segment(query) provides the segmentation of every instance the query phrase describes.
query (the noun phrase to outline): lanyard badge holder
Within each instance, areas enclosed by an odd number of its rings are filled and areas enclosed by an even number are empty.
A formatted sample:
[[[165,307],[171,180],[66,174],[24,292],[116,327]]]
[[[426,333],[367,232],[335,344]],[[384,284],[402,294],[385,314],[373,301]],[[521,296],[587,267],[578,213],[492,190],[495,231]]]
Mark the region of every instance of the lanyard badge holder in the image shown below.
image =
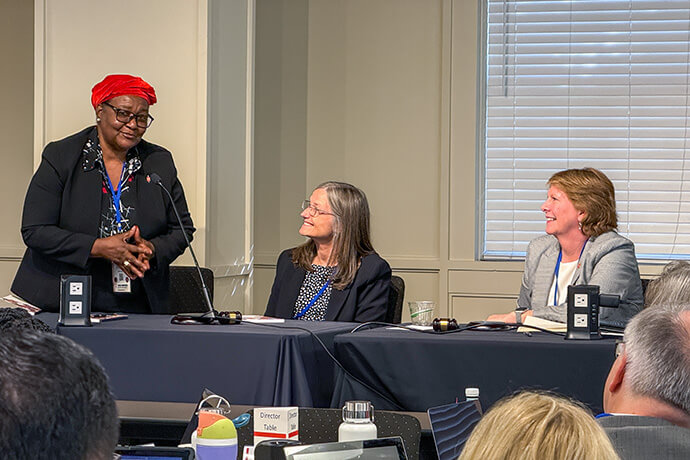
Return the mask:
[[[117,231],[118,233],[122,232],[121,195],[124,182],[123,180],[127,162],[124,162],[122,168],[121,174],[117,190],[114,189],[109,177],[107,174],[105,174],[107,185],[111,194],[113,205],[115,212],[115,217],[117,225]],[[131,280],[121,268],[113,262],[112,265],[112,284],[114,293],[131,293]]]

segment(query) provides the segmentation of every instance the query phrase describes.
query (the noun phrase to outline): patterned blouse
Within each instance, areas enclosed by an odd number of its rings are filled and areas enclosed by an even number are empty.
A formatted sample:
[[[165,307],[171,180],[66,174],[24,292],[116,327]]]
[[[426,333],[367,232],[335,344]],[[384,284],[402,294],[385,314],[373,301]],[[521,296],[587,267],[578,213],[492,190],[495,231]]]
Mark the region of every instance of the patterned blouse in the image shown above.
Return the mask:
[[[83,152],[83,170],[88,171],[97,167],[102,176],[102,196],[101,215],[99,229],[99,237],[103,238],[128,231],[133,225],[135,209],[131,204],[135,199],[131,184],[133,180],[133,174],[142,166],[136,148],[130,149],[127,155],[124,165],[120,184],[112,184],[113,191],[110,187],[108,174],[104,164],[102,151],[98,139],[87,139]],[[118,225],[113,193],[119,189],[121,183],[122,188],[119,205],[120,215],[120,221]]]
[[[335,273],[337,267],[331,267],[312,264],[312,270],[307,272],[299,293],[292,315],[294,319],[312,300]],[[312,321],[320,321],[324,320],[330,299],[332,288],[332,283],[329,283],[325,290],[312,306],[298,319]]]

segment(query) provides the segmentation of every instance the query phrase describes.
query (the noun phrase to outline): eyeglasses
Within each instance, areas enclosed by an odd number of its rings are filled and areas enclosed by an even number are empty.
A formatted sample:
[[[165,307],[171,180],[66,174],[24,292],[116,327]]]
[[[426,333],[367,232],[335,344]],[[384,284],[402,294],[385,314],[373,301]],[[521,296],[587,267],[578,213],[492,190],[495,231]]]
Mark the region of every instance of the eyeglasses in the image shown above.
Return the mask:
[[[126,124],[130,122],[134,118],[136,121],[136,125],[141,128],[148,128],[155,119],[149,114],[145,114],[137,115],[127,110],[122,109],[115,107],[107,102],[102,102],[109,107],[114,110],[117,121],[121,123]]]
[[[308,210],[310,216],[313,217],[323,214],[328,215],[332,215],[334,216],[335,214],[330,212],[324,211],[312,205],[310,201],[308,200],[303,200],[301,208],[304,212],[304,210]]]
[[[621,341],[617,341],[616,344],[615,352],[615,356],[617,359],[620,355],[624,353],[625,349],[625,342]]]

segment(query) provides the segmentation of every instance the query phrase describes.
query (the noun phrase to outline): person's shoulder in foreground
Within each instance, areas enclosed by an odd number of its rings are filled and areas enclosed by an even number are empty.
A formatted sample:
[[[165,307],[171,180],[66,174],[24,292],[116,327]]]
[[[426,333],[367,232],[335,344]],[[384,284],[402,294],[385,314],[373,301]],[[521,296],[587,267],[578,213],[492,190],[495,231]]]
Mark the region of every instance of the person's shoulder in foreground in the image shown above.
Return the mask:
[[[629,415],[616,415],[599,418],[599,422],[609,437],[618,454],[623,460],[668,459],[690,459],[690,430],[675,425],[663,419],[652,417]]]
[[[23,329],[0,333],[0,434],[0,458],[12,459],[51,460],[111,460],[117,442],[119,429],[114,398],[110,390],[106,374],[94,356],[86,349],[67,338],[50,333]]]
[[[605,384],[603,399],[605,413],[599,419],[622,459],[645,459],[649,458],[682,459],[690,458],[690,352],[690,306],[664,305],[657,304],[644,310],[633,318],[626,326],[622,351],[612,366]]]

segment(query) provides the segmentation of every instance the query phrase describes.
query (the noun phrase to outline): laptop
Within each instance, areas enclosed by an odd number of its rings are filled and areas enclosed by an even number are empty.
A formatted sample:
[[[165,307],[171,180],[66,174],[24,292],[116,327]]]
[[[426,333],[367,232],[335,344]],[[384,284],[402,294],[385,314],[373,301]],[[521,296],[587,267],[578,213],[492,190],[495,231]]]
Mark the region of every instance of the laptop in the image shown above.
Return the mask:
[[[431,426],[431,429],[439,460],[456,460],[460,454],[472,431],[481,418],[480,406],[478,401],[465,401],[431,408],[427,410]]]
[[[359,441],[336,442],[306,445],[287,446],[283,448],[286,460],[348,460],[352,459],[371,460],[408,460],[401,437],[391,437],[389,438],[383,438]]]
[[[134,447],[117,447],[115,451],[116,454],[120,455],[120,460],[195,460],[194,452],[192,448],[158,447],[136,446]]]

